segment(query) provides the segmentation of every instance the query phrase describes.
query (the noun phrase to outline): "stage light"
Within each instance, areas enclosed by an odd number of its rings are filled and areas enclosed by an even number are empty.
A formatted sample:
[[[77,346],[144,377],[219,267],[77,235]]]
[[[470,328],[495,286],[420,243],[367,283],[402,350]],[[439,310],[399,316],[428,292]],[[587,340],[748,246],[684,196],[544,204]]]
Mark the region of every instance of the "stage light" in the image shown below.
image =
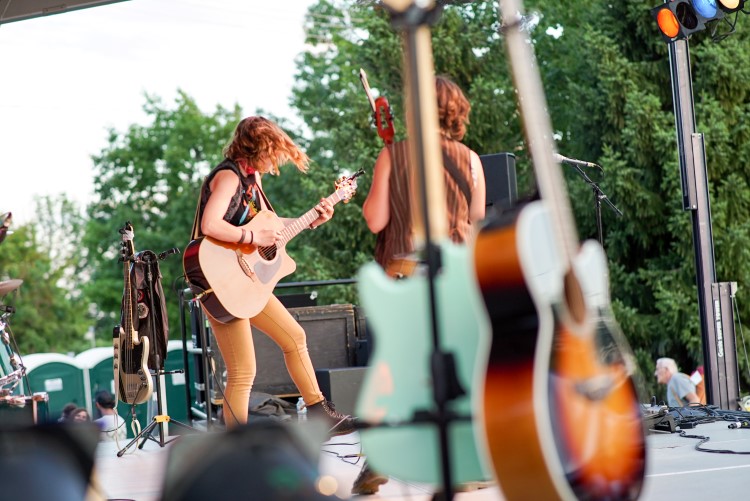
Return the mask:
[[[730,13],[738,11],[744,8],[745,0],[718,0],[718,4],[721,9],[725,12]]]
[[[716,0],[693,0],[692,3],[695,10],[697,14],[701,16],[705,19],[712,19],[716,16],[718,12],[718,8],[716,4]]]
[[[671,0],[651,10],[663,37],[668,42],[689,37],[693,33],[706,29],[707,24],[723,18],[725,13],[740,9],[745,0]]]
[[[673,39],[677,37],[680,32],[680,25],[674,13],[669,8],[660,8],[655,16],[657,21],[657,24],[662,33],[669,39]]]

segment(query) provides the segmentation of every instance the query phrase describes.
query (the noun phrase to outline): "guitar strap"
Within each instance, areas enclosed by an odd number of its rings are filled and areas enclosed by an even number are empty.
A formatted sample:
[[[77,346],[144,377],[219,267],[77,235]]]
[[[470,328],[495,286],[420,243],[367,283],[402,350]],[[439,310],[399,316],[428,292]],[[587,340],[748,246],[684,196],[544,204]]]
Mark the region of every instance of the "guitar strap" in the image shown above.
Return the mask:
[[[468,180],[464,177],[451,157],[443,152],[443,162],[445,168],[454,180],[466,199],[470,208],[471,206],[472,195]]]
[[[205,186],[206,180],[204,180],[199,191],[197,204],[196,205],[196,210],[194,218],[194,221],[192,229],[192,235],[191,240],[195,240],[200,237],[198,229],[198,222],[201,210],[201,204],[203,191]]]

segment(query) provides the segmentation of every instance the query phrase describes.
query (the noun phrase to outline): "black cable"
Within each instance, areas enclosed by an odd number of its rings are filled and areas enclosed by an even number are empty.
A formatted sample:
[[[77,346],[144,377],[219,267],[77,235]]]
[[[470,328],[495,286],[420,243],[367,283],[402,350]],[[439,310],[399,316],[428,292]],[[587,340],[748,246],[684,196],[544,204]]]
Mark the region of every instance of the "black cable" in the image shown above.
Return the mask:
[[[738,451],[726,449],[709,449],[701,447],[702,445],[710,440],[710,437],[698,435],[688,435],[685,431],[681,431],[680,436],[687,438],[697,439],[701,440],[695,445],[695,449],[702,452],[728,454],[746,455],[750,455],[750,451]]]

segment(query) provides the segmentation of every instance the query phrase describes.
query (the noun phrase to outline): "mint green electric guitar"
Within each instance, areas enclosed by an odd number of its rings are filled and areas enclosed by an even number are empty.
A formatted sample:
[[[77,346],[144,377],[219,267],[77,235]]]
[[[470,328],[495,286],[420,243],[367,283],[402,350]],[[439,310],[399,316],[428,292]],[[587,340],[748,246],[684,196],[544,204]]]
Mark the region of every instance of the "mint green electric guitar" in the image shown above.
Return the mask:
[[[374,348],[355,411],[359,420],[372,426],[361,431],[363,451],[375,471],[404,480],[438,484],[446,481],[444,465],[449,464],[448,480],[453,484],[487,479],[491,470],[480,447],[484,436],[483,425],[477,422],[481,401],[491,329],[476,280],[471,245],[454,245],[447,236],[444,176],[439,140],[430,32],[426,25],[406,28],[404,33],[407,67],[407,103],[411,103],[410,113],[421,123],[421,128],[410,129],[412,157],[419,159],[413,173],[417,187],[423,183],[426,189],[426,222],[418,210],[423,207],[422,198],[414,197],[412,218],[418,248],[424,245],[426,234],[439,249],[440,265],[433,279],[434,303],[430,295],[430,279],[426,269],[400,281],[389,278],[378,264],[371,263],[362,267],[358,275],[359,295],[374,337]],[[456,378],[465,393],[447,402],[447,413],[463,418],[446,423],[447,440],[441,442],[440,425],[428,415],[436,415],[436,407],[431,362],[435,346],[433,339],[434,328],[437,332],[440,352],[454,355]],[[385,4],[396,12],[412,7],[412,2],[385,0]],[[445,451],[448,461],[441,460]]]

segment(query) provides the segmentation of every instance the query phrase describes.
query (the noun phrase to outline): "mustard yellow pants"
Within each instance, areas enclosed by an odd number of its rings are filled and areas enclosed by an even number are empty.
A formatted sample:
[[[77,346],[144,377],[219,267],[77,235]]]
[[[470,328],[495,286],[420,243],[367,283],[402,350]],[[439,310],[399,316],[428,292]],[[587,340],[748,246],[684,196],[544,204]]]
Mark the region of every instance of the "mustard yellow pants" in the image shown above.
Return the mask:
[[[223,324],[206,314],[227,370],[227,381],[224,393],[224,419],[228,429],[247,422],[250,392],[256,375],[256,357],[251,331],[251,325],[268,335],[282,350],[287,370],[307,405],[312,405],[322,401],[324,397],[318,385],[306,343],[306,334],[302,327],[276,297],[272,295],[267,305],[257,316],[249,320],[239,319]]]

